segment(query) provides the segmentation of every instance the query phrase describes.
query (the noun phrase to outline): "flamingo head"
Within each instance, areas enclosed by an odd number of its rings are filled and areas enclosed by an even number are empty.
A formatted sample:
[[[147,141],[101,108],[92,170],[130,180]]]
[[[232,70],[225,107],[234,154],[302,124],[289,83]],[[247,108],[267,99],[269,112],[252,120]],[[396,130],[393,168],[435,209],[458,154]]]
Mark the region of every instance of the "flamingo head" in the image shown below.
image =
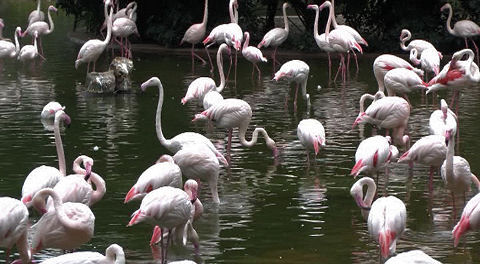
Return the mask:
[[[408,38],[409,35],[411,35],[407,29],[402,29],[400,37],[400,41],[403,41],[404,38]]]
[[[457,246],[462,235],[467,232],[470,228],[470,217],[467,215],[462,215],[462,216],[459,222],[457,223],[452,231],[453,236],[454,240],[454,247],[458,247]]]
[[[269,138],[267,138],[265,139],[267,147],[272,150],[273,153],[272,153],[274,157],[277,157],[279,152],[277,146],[276,147],[276,143],[273,139]]]
[[[93,159],[89,157],[85,157],[83,160],[83,164],[85,168],[85,180],[88,180],[91,174],[92,170],[93,163]]]
[[[453,129],[449,129],[447,130],[446,130],[444,135],[445,137],[445,144],[448,146],[449,143],[452,138],[453,135],[452,130]]]
[[[318,5],[312,4],[308,5],[307,4],[307,9],[318,10],[319,6],[318,8]]]
[[[450,7],[450,4],[447,3],[443,5],[440,10],[442,12]]]
[[[442,110],[444,120],[448,119],[447,118],[448,108],[448,106],[445,100],[443,99],[441,99],[441,112]]]
[[[55,120],[57,117],[64,121],[64,124],[68,127],[71,123],[71,118],[62,110],[58,110],[55,114]]]
[[[319,10],[323,10],[325,7],[329,7],[330,9],[331,5],[330,1],[325,1],[319,8]]]
[[[150,79],[141,84],[141,91],[144,92],[145,92],[146,88],[150,86],[158,85],[161,86],[161,82],[159,78],[157,77],[151,77]]]
[[[393,161],[393,162],[398,160],[399,151],[397,147],[394,145],[390,145],[390,153],[388,159],[388,161]]]
[[[52,12],[58,13],[57,7],[56,9],[53,5],[50,5],[48,9],[48,11],[54,11]]]
[[[124,198],[124,203],[127,203],[134,199],[134,197],[138,194],[139,194],[137,190],[136,191],[136,186],[133,186],[126,195],[125,200]]]
[[[352,129],[356,127],[358,124],[362,124],[364,121],[364,117],[366,114],[365,112],[361,112],[355,120],[352,126]]]
[[[46,207],[46,196],[42,191],[38,191],[33,197],[31,201],[31,205],[40,213],[43,214],[47,212]],[[44,188],[43,190],[45,190]]]
[[[396,233],[390,230],[383,230],[385,231],[380,231],[378,239],[380,246],[381,250],[381,254],[384,259],[386,259],[390,254],[390,248],[392,244],[393,242],[394,244]]]
[[[197,200],[198,196],[198,184],[195,180],[191,179],[190,179],[186,181],[184,185],[184,190],[189,196],[192,203],[193,203]]]
[[[23,196],[21,200],[27,207],[29,204],[32,200],[32,195],[25,195],[27,196]]]
[[[162,236],[162,231],[160,227],[159,226],[155,226],[154,229],[150,242],[150,244],[151,246],[157,244],[161,238]]]
[[[355,178],[366,168],[362,159],[359,159],[354,166],[351,171],[350,174],[351,175]]]
[[[146,216],[146,214],[139,209],[133,213],[131,217],[132,217],[128,224],[127,223],[127,227],[131,226],[143,221]]]
[[[17,26],[19,27],[16,27],[15,33],[19,36],[23,35],[22,34],[21,29],[22,31],[21,27]]]

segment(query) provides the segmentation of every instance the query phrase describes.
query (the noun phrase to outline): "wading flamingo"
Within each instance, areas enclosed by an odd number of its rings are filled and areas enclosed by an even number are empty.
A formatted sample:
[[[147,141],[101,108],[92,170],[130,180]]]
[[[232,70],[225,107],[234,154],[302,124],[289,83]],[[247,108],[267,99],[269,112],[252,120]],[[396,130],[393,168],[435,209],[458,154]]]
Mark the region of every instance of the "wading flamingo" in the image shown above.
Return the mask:
[[[387,72],[384,77],[384,85],[386,89],[389,96],[402,95],[408,100],[407,94],[415,90],[421,90],[426,89],[427,84],[414,72],[405,68],[396,68]]]
[[[294,104],[295,111],[297,107],[297,103],[298,89],[301,84],[302,94],[303,98],[307,101],[307,110],[310,106],[310,95],[306,92],[307,82],[309,74],[309,66],[304,61],[298,60],[292,60],[283,64],[279,70],[275,74],[273,80],[278,81],[284,79],[291,82],[295,82],[296,86]],[[287,93],[287,100],[289,93]]]
[[[27,235],[29,224],[29,215],[28,210],[22,202],[16,199],[8,197],[0,197],[0,210],[3,212],[0,216],[0,235],[2,238],[0,242],[0,247],[6,248],[6,263],[9,263],[9,258],[11,249],[15,244],[19,253],[22,263],[30,263],[31,257],[27,239]]]
[[[41,0],[37,0],[37,9],[30,12],[28,19],[28,25],[30,25],[35,22],[40,21],[44,21],[45,19],[45,15],[43,11],[41,11]]]
[[[57,14],[57,10],[54,6],[50,5],[48,9],[47,14],[49,22],[48,24],[44,21],[37,21],[32,23],[26,28],[24,32],[22,32],[20,36],[23,38],[26,34],[28,34],[33,38],[38,38],[38,42],[40,53],[41,54],[43,54],[42,42],[40,37],[43,35],[47,35],[52,33],[54,29],[54,23],[51,16],[50,11],[56,12]],[[35,36],[35,32],[37,32],[39,36]]]
[[[310,9],[315,10],[314,34],[314,38],[316,43],[319,48],[327,53],[329,66],[329,81],[331,78],[331,60],[330,53],[336,52],[335,51],[325,37],[325,33],[319,35],[318,30],[319,9],[318,5],[308,5],[307,8]]]
[[[386,137],[378,135],[363,140],[359,145],[356,151],[355,158],[355,164],[350,173],[355,178],[362,172],[370,176],[376,173],[377,175],[377,183],[378,181],[378,171],[386,166],[386,165],[390,160],[392,156],[390,141],[390,137]]]
[[[19,52],[18,55],[17,59],[20,61],[25,63],[25,62],[33,60],[39,56],[45,59],[40,53],[39,53],[37,44],[38,34],[36,31],[34,34],[34,45],[24,45]]]
[[[413,49],[416,49],[419,57],[422,54],[424,50],[429,49],[433,49],[436,51],[435,47],[429,42],[421,39],[417,39],[410,41],[407,46],[405,46],[406,42],[410,40],[411,38],[411,32],[407,29],[402,29],[400,37],[400,45],[401,49],[405,51],[409,51]],[[440,58],[441,59],[442,58],[442,54],[441,53],[437,51]]]
[[[393,69],[398,68],[405,68],[414,72],[421,77],[423,77],[423,70],[415,68],[409,63],[401,58],[394,55],[388,54],[382,54],[376,58],[373,64],[373,69],[374,73],[378,86],[378,91],[384,92],[384,78],[387,72]]]
[[[112,25],[111,34],[113,35],[113,39],[120,45],[121,53],[121,57],[131,58],[131,44],[127,37],[133,34],[140,38],[136,24],[131,18],[133,13],[131,13],[129,17],[121,17],[113,21]],[[125,39],[125,44],[123,44],[123,39]],[[118,41],[118,37],[120,37],[120,41]]]
[[[304,119],[297,125],[297,135],[301,143],[306,149],[307,158],[307,162],[309,162],[309,153],[312,149],[315,155],[314,160],[320,149],[326,147],[325,131],[323,126],[318,120],[314,119]]]
[[[194,68],[194,57],[196,57],[201,60],[204,65],[207,62],[201,57],[195,53],[195,49],[194,48],[196,44],[200,43],[203,39],[205,35],[206,31],[206,27],[208,18],[208,0],[205,0],[203,19],[201,23],[194,24],[189,27],[184,34],[184,35],[181,41],[180,40],[180,45],[181,45],[185,42],[189,43],[193,46],[191,47],[192,65],[192,72]]]
[[[476,230],[480,229],[480,193],[470,199],[464,208],[460,219],[453,229],[452,232],[454,240],[454,246],[457,246],[462,235],[471,230]]]
[[[42,264],[97,264],[125,264],[125,255],[122,247],[116,244],[112,244],[106,249],[105,256],[97,252],[87,251],[70,253],[62,255],[42,261]]]
[[[245,39],[242,50],[242,54],[248,61],[252,63],[253,67],[252,68],[252,79],[253,79],[255,67],[257,69],[258,73],[258,79],[260,80],[261,75],[261,71],[257,65],[258,62],[267,62],[267,60],[259,49],[253,46],[249,46],[250,35],[249,32],[244,32],[244,37]]]
[[[164,97],[164,91],[162,83],[158,77],[153,77],[141,84],[141,90],[144,92],[148,86],[157,86],[159,91],[159,98],[157,107],[156,118],[156,130],[157,136],[161,144],[168,150],[174,154],[184,147],[193,144],[203,144],[207,146],[224,165],[228,166],[228,162],[224,157],[215,147],[209,139],[202,135],[197,133],[191,132],[185,132],[178,135],[170,139],[166,139],[163,134],[161,122],[161,116],[162,108]]]
[[[0,60],[1,60],[5,58],[15,58],[19,52],[20,50],[20,46],[18,40],[18,34],[20,33],[21,29],[20,27],[17,27],[15,32],[14,34],[15,44],[10,41],[0,39]],[[0,23],[1,26],[4,23]]]
[[[417,49],[414,48],[410,50],[410,60],[416,65],[421,65],[421,67],[424,71],[425,72],[425,76],[428,76],[428,73],[433,72],[434,76],[435,76],[439,73],[440,69],[440,56],[439,58],[438,53],[435,48],[425,49],[420,56],[420,61],[417,57],[418,53]]]
[[[429,121],[429,130],[432,135],[445,135],[445,133],[448,129],[452,129],[452,133],[456,135],[457,129],[457,116],[449,109],[447,104],[445,100],[441,98],[441,106],[439,110],[435,110],[430,116]]]

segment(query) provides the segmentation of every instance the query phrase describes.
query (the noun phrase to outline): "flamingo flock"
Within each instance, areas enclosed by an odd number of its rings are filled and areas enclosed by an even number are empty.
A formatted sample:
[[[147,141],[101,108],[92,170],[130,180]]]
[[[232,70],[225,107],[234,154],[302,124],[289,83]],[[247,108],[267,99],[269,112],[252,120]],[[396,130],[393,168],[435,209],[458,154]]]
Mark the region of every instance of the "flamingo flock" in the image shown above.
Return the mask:
[[[372,135],[362,140],[357,148],[350,174],[355,178],[361,176],[351,187],[350,193],[367,223],[368,233],[379,245],[379,257],[386,263],[404,263],[405,259],[415,259],[429,263],[438,263],[421,251],[415,250],[395,255],[397,246],[407,228],[407,209],[404,202],[394,195],[377,196],[377,185],[381,182],[380,171],[385,168],[385,182],[388,182],[388,166],[394,163],[417,163],[430,166],[429,185],[431,191],[434,172],[438,169],[446,189],[452,194],[453,220],[457,220],[457,208],[463,204],[464,208],[458,223],[453,227],[452,236],[454,248],[465,233],[480,228],[480,195],[476,195],[467,202],[466,198],[473,184],[480,191],[480,181],[471,171],[469,162],[460,156],[455,156],[455,137],[458,132],[458,101],[455,114],[444,99],[440,99],[440,109],[432,112],[429,121],[430,135],[424,135],[411,146],[408,123],[413,107],[408,99],[407,93],[428,93],[444,89],[455,89],[452,105],[459,89],[480,83],[480,74],[473,51],[467,48],[456,52],[441,71],[440,64],[443,55],[428,41],[419,39],[411,40],[412,33],[404,28],[400,35],[400,48],[409,53],[411,62],[420,69],[399,57],[389,54],[378,55],[373,64],[373,73],[379,90],[374,94],[365,94],[360,97],[359,115],[353,122],[352,131],[357,126],[373,125],[386,135]],[[257,63],[268,62],[259,48],[273,46],[272,65],[275,81],[286,80],[296,83],[294,106],[296,112],[299,86],[309,111],[311,105],[307,82],[311,69],[306,62],[296,59],[280,64],[276,56],[278,47],[288,38],[289,28],[286,10],[288,3],[282,5],[285,28],[275,28],[267,32],[257,47],[250,45],[250,34],[238,25],[238,0],[229,0],[230,23],[217,26],[205,37],[208,18],[208,0],[205,0],[203,20],[187,29],[180,44],[191,43],[192,71],[196,57],[206,63],[195,51],[195,45],[202,42],[206,49],[216,43],[220,44],[217,53],[217,64],[220,81],[219,86],[211,77],[200,77],[191,82],[181,103],[196,99],[205,109],[195,115],[192,121],[209,120],[216,126],[227,130],[227,141],[224,154],[203,134],[192,132],[183,132],[169,139],[164,136],[162,128],[162,112],[164,100],[164,87],[159,77],[152,77],[142,83],[140,88],[143,93],[150,87],[158,87],[158,101],[156,109],[155,130],[160,144],[171,153],[163,154],[154,165],[149,165],[125,195],[124,203],[141,201],[138,209],[133,212],[127,226],[133,229],[135,225],[147,222],[153,225],[150,246],[160,243],[162,264],[167,264],[169,247],[174,243],[185,246],[190,241],[198,251],[200,240],[193,223],[201,217],[204,210],[199,190],[203,181],[210,187],[211,201],[215,206],[221,203],[218,183],[221,169],[232,165],[231,148],[234,130],[238,132],[239,143],[244,147],[250,148],[259,143],[259,133],[263,138],[260,143],[271,150],[275,161],[281,154],[278,143],[279,139],[274,140],[264,127],[256,127],[248,134],[255,108],[246,100],[238,98],[223,98],[221,93],[229,84],[223,69],[223,54],[231,55],[231,47],[239,52],[243,41],[242,55],[253,64],[252,80],[256,69],[260,80],[261,74]],[[36,253],[45,248],[73,250],[92,240],[95,228],[95,216],[90,208],[101,201],[107,191],[106,181],[93,170],[94,159],[81,153],[73,162],[72,174],[68,174],[60,127],[72,122],[64,106],[57,102],[50,102],[42,109],[41,118],[53,120],[53,130],[59,168],[45,165],[33,169],[25,178],[20,198],[0,197],[0,209],[8,213],[0,215],[0,246],[6,249],[6,258],[9,263],[10,252],[15,244],[22,263],[32,263]],[[319,47],[328,54],[329,72],[331,65],[330,52],[340,55],[340,62],[334,82],[341,73],[343,82],[347,81],[350,54],[363,53],[362,45],[368,46],[367,41],[352,27],[336,24],[333,0],[319,5],[308,5],[315,13],[314,39]],[[88,72],[92,62],[94,72],[96,62],[112,39],[119,44],[122,56],[131,58],[131,45],[127,37],[138,32],[135,21],[137,4],[133,2],[114,14],[115,1],[105,0],[104,5],[105,26],[107,30],[104,40],[94,39],[87,41],[81,48],[75,61],[75,69],[85,62]],[[0,58],[17,58],[23,62],[43,56],[40,37],[53,33],[54,25],[50,12],[57,12],[56,7],[50,6],[47,12],[49,23],[43,21],[45,17],[37,0],[37,9],[30,13],[25,31],[17,27],[14,34],[15,44],[0,39]],[[299,121],[296,131],[299,143],[306,150],[308,167],[310,163],[310,152],[314,152],[314,162],[321,151],[328,154],[327,138],[328,132],[320,121],[314,118],[306,118]],[[112,243],[103,255],[96,252],[74,252],[48,259],[43,263],[125,263],[125,254],[122,247]],[[465,20],[457,22],[451,29],[452,6],[447,3],[440,10],[449,10],[447,29],[449,33],[466,39],[479,34],[480,29],[475,23]],[[325,33],[319,36],[318,27],[319,14],[325,8],[329,9]],[[29,208],[36,210],[42,217],[31,227]],[[33,44],[20,47],[18,37],[32,36]],[[365,108],[366,99],[373,101]],[[478,62],[478,49],[474,43]],[[0,20],[0,29],[5,26]],[[235,56],[235,77],[237,60]],[[376,181],[371,178],[376,173]]]

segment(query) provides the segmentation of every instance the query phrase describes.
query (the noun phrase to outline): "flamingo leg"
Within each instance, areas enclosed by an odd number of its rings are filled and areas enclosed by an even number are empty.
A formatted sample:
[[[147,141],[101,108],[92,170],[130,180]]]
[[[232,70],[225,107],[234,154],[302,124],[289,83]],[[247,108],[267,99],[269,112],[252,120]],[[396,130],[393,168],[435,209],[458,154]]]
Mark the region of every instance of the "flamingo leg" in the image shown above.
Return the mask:
[[[327,53],[328,59],[329,70],[328,73],[328,79],[331,80],[331,60],[330,53]]]
[[[298,94],[299,82],[298,84],[297,82],[295,91],[294,106],[294,110],[296,113],[297,107],[297,100]]]
[[[259,65],[254,64],[254,65],[256,68],[258,72],[258,79],[260,82],[261,76],[261,72],[258,66]]]
[[[168,247],[170,243],[172,229],[169,229],[167,237],[167,242],[166,244],[164,258],[162,260],[164,264],[168,263],[167,262],[167,255]]]
[[[474,46],[476,52],[477,64],[478,66],[479,62],[479,50],[474,40],[472,38],[471,40]]]
[[[429,192],[432,193],[433,189],[433,181],[434,167],[432,166],[430,166],[429,182]]]
[[[88,61],[87,68],[87,74],[89,71],[90,61],[89,63]]]
[[[453,209],[454,218],[453,218],[455,222],[456,216],[456,211],[455,200],[455,196],[453,192],[451,192],[452,199]]]
[[[239,52],[235,51],[235,67],[234,71],[235,69],[234,76],[234,82],[236,88],[237,73],[237,61],[238,53]]]
[[[208,51],[208,47],[206,46],[205,46],[205,50],[207,54],[211,68],[210,71],[212,74],[213,72],[214,67],[213,69],[213,64],[211,58],[211,57]]]
[[[9,259],[11,251],[11,248],[7,248],[6,251],[6,262],[4,263],[9,263]]]
[[[276,71],[276,52],[278,47],[275,47],[272,58],[273,66],[273,70],[275,74]]]
[[[192,72],[194,73],[194,63],[195,65],[194,60],[194,44],[192,44],[191,51],[192,68]]]
[[[230,155],[231,147],[231,143],[232,139],[233,129],[229,129],[228,132],[227,150],[227,162],[230,163],[231,156]]]
[[[356,63],[356,71],[357,75],[359,71],[359,68],[357,56],[355,52],[352,52]]]
[[[96,61],[94,61],[93,64],[93,72],[95,72],[95,67]]]
[[[254,76],[255,66],[255,64],[252,64],[252,71],[251,76],[253,81]]]
[[[339,68],[338,66],[337,72],[334,79],[334,82],[336,82],[336,80],[342,66],[342,59],[340,59]],[[343,56],[342,54],[341,56]]]
[[[230,62],[229,69],[226,76],[226,82],[228,82],[229,76],[231,70],[232,64],[232,55],[230,55]]]
[[[464,39],[466,47],[467,49],[468,47],[468,42],[466,36]]]

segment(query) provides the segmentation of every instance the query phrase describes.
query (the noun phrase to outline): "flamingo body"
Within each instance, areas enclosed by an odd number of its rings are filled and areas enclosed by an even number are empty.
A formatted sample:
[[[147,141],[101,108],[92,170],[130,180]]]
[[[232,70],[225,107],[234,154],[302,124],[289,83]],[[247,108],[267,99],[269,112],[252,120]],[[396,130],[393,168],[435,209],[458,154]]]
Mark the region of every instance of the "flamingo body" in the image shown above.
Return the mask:
[[[362,172],[364,172],[369,175],[374,173],[385,166],[385,164],[389,161],[391,156],[391,152],[389,138],[378,135],[376,136],[370,137],[362,141],[358,147],[355,156],[355,164],[352,169],[350,174],[356,177]]]
[[[403,59],[394,55],[388,54],[382,54],[376,58],[373,64],[373,69],[376,80],[379,87],[379,91],[384,91],[384,78],[386,73],[391,70],[397,68],[405,68],[413,71],[418,75],[422,77],[423,75],[423,71],[419,69],[415,68],[409,63]]]
[[[386,89],[389,96],[393,96],[397,94],[402,95],[410,92],[416,90],[426,89],[426,83],[422,81],[422,80],[417,74],[412,71],[405,68],[396,68],[389,71],[385,74],[384,81],[384,85]]]
[[[304,119],[297,125],[297,135],[302,145],[308,150],[313,150],[316,156],[318,154],[320,147],[326,147],[325,136],[325,131],[323,126],[318,120],[314,119]]]
[[[434,259],[422,251],[420,250],[411,250],[409,251],[398,254],[395,256],[388,259],[385,263],[386,264],[440,264],[442,263]]]
[[[436,110],[430,115],[429,122],[429,130],[431,134],[436,135],[445,135],[445,133],[448,129],[452,129],[452,133],[456,135],[457,125],[457,117],[448,107],[446,102],[443,98],[441,101],[441,110]]]
[[[29,215],[28,210],[22,202],[16,199],[8,197],[0,197],[0,209],[3,212],[0,216],[0,235],[2,239],[0,241],[0,247],[7,248],[7,254],[9,253],[11,248],[16,244],[17,249],[23,262],[25,263],[29,262],[31,258],[28,249],[27,235],[29,224]]]
[[[426,165],[429,165],[435,167],[440,167],[444,161],[447,150],[445,142],[445,137],[440,135],[430,135],[421,138],[411,146],[411,148],[401,156],[398,162],[411,161]]]
[[[97,252],[93,252],[89,251],[69,253],[45,260],[42,264],[125,264],[125,256],[123,248],[116,244],[111,244],[106,250],[105,256]]]
[[[292,60],[283,64],[279,70],[275,74],[273,79],[276,81],[283,79],[287,80],[287,81],[296,83],[298,89],[298,86],[301,85],[302,95],[307,102],[307,108],[310,103],[310,97],[306,90],[309,73],[310,68],[306,62],[299,60]],[[296,99],[293,103],[296,104]],[[297,95],[298,90],[295,91]]]
[[[465,206],[462,213],[461,218],[455,226],[452,231],[453,236],[454,240],[454,246],[457,246],[461,237],[467,232],[472,230],[476,230],[480,229],[480,194],[476,194],[475,196],[471,198]]]

